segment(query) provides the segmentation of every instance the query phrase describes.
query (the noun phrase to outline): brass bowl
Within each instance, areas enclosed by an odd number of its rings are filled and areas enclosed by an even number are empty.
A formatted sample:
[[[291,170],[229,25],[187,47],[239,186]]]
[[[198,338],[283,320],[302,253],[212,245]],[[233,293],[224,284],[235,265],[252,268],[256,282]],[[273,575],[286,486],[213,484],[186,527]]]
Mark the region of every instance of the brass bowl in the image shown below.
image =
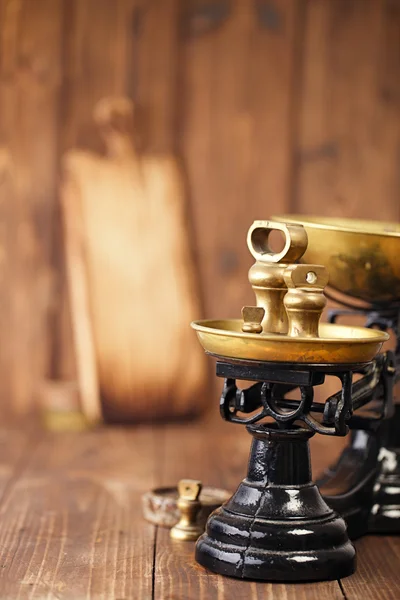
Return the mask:
[[[280,215],[272,218],[283,222],[301,224],[305,227],[308,237],[308,247],[302,259],[305,263],[323,264],[329,270],[329,285],[340,292],[373,304],[386,304],[400,301],[400,224],[367,220],[323,217],[313,217],[298,215]]]
[[[192,322],[191,325],[196,331],[200,342],[206,352],[223,357],[250,360],[278,362],[291,362],[315,364],[333,363],[338,364],[364,363],[372,360],[380,349],[384,341],[389,340],[389,335],[379,330],[333,324],[319,324],[319,338],[297,338],[279,334],[255,334],[242,332],[243,321],[239,319],[227,319],[223,320],[204,320]]]

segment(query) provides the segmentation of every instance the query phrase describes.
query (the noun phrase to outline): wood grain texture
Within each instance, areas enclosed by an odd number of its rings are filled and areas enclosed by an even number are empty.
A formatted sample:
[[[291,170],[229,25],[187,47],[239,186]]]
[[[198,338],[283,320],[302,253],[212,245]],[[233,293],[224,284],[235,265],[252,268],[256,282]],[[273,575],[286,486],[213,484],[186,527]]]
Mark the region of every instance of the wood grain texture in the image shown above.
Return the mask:
[[[111,3],[107,0],[72,0],[65,3],[64,25],[65,33],[62,118],[60,143],[62,151],[75,147],[87,148],[101,152],[103,146],[92,118],[93,107],[103,96],[119,95],[126,94],[131,76],[130,68],[131,30],[135,0],[117,0]]]
[[[176,135],[176,114],[178,57],[179,5],[178,0],[117,0],[111,3],[107,0],[73,0],[67,4],[64,22],[66,33],[64,88],[62,148],[66,150],[76,146],[101,151],[103,147],[92,119],[93,106],[103,97],[127,95],[140,109],[140,118],[137,125],[143,137],[141,141],[149,151],[170,151]]]
[[[252,292],[246,281],[246,272],[252,262],[245,243],[248,226],[256,218],[267,218],[273,211],[287,209],[289,178],[291,161],[290,148],[291,98],[294,62],[294,42],[297,19],[297,2],[282,0],[273,3],[232,1],[211,3],[215,10],[207,13],[202,3],[190,2],[183,29],[184,37],[182,75],[183,111],[180,136],[182,152],[190,184],[191,202],[207,315],[237,316],[242,306],[252,302]],[[262,7],[261,17],[256,7]]]
[[[1,321],[2,341],[0,372],[2,398],[12,398],[12,409],[15,413],[22,414],[31,410],[35,402],[37,384],[48,370],[49,348],[46,333],[47,320],[52,304],[52,280],[51,251],[56,199],[57,165],[58,161],[57,132],[61,70],[62,0],[39,0],[33,3],[28,0],[1,0],[0,5],[0,110],[1,114],[0,131],[1,180],[0,184],[2,299]],[[6,412],[11,403],[7,401],[2,404]]]
[[[154,485],[157,472],[156,451],[157,433],[148,429],[125,431],[119,429],[86,434],[43,435],[41,444],[31,456],[28,465],[1,505],[0,514],[1,529],[0,550],[1,557],[0,594],[3,599],[30,598],[69,599],[73,600],[106,598],[110,600],[120,598],[136,598],[146,600],[151,599],[154,528],[142,521],[140,499],[143,492]]]
[[[181,53],[180,26],[181,8],[182,4],[181,0],[136,0],[131,27],[131,60],[128,75],[128,90],[139,111],[136,127],[141,136],[140,141],[147,152],[156,153],[166,153],[175,152],[178,129],[179,111],[182,107],[179,85]]]
[[[354,600],[361,598],[368,600],[398,600],[400,593],[400,573],[398,568],[400,557],[400,540],[397,535],[392,537],[376,536],[368,536],[357,542],[357,572],[351,577],[341,580],[343,590],[348,600]]]
[[[393,220],[399,219],[399,186],[398,167],[400,140],[400,95],[399,91],[400,53],[399,49],[400,7],[398,3],[387,0],[323,0],[316,2],[308,1],[306,5],[303,47],[302,73],[299,85],[298,139],[295,148],[297,163],[294,182],[294,209],[299,212]]]

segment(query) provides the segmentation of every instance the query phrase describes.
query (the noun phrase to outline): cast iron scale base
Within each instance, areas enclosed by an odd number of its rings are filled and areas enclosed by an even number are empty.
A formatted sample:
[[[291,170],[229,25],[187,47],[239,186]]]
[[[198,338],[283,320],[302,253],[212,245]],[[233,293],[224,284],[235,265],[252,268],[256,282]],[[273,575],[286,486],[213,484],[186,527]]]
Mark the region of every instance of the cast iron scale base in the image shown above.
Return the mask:
[[[348,430],[346,422],[352,415],[353,372],[369,372],[373,363],[362,364],[330,365],[272,363],[219,359],[217,363],[217,375],[226,378],[220,406],[223,418],[232,422],[245,424],[253,439],[247,476],[239,486],[233,497],[210,517],[205,534],[198,540],[195,559],[202,565],[215,572],[233,577],[274,581],[304,581],[341,578],[349,575],[355,571],[355,549],[349,540],[344,520],[324,501],[316,484],[312,482],[308,439],[316,432],[331,435],[345,435]],[[341,381],[341,391],[322,404],[313,402],[314,387],[323,383],[326,375],[335,375]],[[238,389],[235,382],[240,379],[257,381],[255,385],[245,390]],[[300,400],[285,400],[284,394],[296,388],[300,391]],[[310,412],[323,412],[326,418],[319,423]],[[276,423],[261,422],[271,416]],[[252,412],[261,410],[247,417],[239,415]]]
[[[368,533],[400,533],[400,405],[393,405],[390,392],[375,389],[375,398],[387,399],[378,409],[378,417],[354,415],[348,422],[350,430],[350,443],[344,450],[336,464],[332,466],[316,481],[327,504],[341,514],[346,521],[350,538],[355,539]],[[381,374],[381,381],[387,388],[400,379],[399,359],[400,353],[400,337],[399,324],[400,306],[394,304],[388,307],[372,307],[368,309],[351,308],[330,310],[328,322],[335,323],[342,316],[355,316],[364,315],[366,319],[365,327],[375,327],[385,331],[391,330],[396,340],[396,348],[388,369],[384,369]]]

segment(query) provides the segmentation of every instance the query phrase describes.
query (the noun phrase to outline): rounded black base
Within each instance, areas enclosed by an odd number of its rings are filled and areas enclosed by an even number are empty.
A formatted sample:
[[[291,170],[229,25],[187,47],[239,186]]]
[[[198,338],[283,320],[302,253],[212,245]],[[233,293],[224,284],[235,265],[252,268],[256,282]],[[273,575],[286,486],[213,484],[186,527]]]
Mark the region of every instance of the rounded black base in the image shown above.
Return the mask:
[[[205,534],[198,540],[196,548],[196,559],[198,563],[216,573],[230,577],[267,581],[313,581],[339,579],[353,574],[356,567],[355,549],[347,537],[344,521],[336,516],[321,522],[303,522],[288,528],[285,522],[264,523],[259,527],[256,536],[260,535],[261,528],[264,534],[257,538],[256,544],[252,540],[248,546],[238,546],[233,543],[220,543],[215,537],[215,529],[232,529],[227,524],[227,519],[216,521],[216,514],[211,519],[209,530],[211,535]],[[313,547],[309,537],[305,545],[307,549],[293,549],[293,539],[298,540],[300,530],[308,531],[314,542],[326,537],[327,547]],[[329,547],[328,539],[333,537],[342,543]],[[273,543],[279,531],[279,543]],[[238,515],[234,518],[235,528],[238,524]],[[271,543],[264,544],[267,538]],[[251,526],[250,519],[247,525]]]
[[[237,578],[254,580],[303,582],[308,581],[329,580],[346,577],[354,573],[356,566],[355,549],[348,539],[344,521],[335,515],[319,521],[304,521],[288,526],[287,522],[259,520],[255,523],[251,520],[238,515],[231,515],[223,509],[219,509],[210,519],[207,531],[197,542],[195,557],[198,563],[216,573]]]
[[[324,501],[317,486],[310,481],[310,468],[308,440],[313,433],[305,429],[280,430],[261,425],[247,427],[254,438],[251,453],[247,478],[241,483],[232,498],[209,517],[205,533],[198,541],[196,547],[196,560],[205,567],[217,573],[237,578],[270,581],[305,581],[328,580],[346,577],[354,572],[356,564],[355,550],[348,537],[345,522]]]

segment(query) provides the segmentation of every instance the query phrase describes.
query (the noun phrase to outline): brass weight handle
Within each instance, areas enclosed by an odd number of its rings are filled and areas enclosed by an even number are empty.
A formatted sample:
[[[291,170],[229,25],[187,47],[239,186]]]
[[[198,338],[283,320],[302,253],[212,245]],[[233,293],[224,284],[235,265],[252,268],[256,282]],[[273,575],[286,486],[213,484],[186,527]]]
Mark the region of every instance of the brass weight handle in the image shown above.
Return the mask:
[[[247,236],[247,245],[252,255],[257,261],[276,264],[279,263],[293,263],[300,259],[307,247],[308,241],[307,232],[303,226],[299,224],[289,224],[278,222],[265,220],[255,220],[249,229]],[[268,245],[268,240],[272,231],[279,231],[283,233],[285,238],[285,245],[281,252],[273,252]]]

